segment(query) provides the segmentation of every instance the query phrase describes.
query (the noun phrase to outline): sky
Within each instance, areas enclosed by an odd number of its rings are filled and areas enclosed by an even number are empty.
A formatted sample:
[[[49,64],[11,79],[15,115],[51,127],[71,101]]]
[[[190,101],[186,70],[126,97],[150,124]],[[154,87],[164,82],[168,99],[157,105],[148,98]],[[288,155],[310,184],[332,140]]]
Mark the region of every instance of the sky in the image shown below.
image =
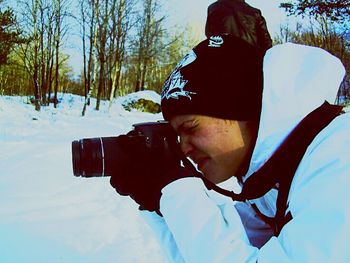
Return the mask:
[[[206,19],[207,11],[207,6],[216,1],[210,0],[172,0],[170,1],[165,1],[163,5],[164,9],[168,12],[168,22],[171,24],[188,24],[196,28],[198,35],[204,38],[204,28]],[[279,0],[274,1],[272,0],[263,1],[259,0],[247,0],[246,2],[251,5],[261,10],[263,15],[267,21],[268,27],[272,35],[278,30],[280,24],[286,20],[286,17],[284,11],[278,7],[281,1]]]

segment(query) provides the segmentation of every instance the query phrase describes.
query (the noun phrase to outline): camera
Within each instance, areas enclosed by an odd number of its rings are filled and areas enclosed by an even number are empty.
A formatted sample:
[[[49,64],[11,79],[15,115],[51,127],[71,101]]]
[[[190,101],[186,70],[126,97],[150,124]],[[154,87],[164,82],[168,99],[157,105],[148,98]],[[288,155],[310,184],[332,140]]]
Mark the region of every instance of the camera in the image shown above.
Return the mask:
[[[120,144],[120,139],[119,135],[114,137],[107,137],[85,138],[78,140],[72,141],[72,154],[73,172],[75,176],[90,177],[94,177],[111,176],[113,173],[113,166],[118,166],[118,155],[122,154]],[[171,125],[166,121],[159,121],[155,122],[148,122],[133,124],[133,129],[125,135],[131,138],[135,138],[138,142],[143,144],[147,147],[160,150],[171,155],[170,151],[164,151],[164,149],[169,149],[178,144],[177,135]]]

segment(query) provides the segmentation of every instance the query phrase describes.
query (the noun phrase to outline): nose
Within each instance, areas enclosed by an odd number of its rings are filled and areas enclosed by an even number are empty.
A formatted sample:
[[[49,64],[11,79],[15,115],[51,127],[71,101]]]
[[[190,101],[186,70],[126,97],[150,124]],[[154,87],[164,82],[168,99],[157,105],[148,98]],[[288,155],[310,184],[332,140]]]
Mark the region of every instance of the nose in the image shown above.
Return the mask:
[[[183,135],[178,136],[180,137],[180,147],[185,156],[189,156],[191,152],[192,152],[194,148],[191,143],[190,140],[189,136]]]

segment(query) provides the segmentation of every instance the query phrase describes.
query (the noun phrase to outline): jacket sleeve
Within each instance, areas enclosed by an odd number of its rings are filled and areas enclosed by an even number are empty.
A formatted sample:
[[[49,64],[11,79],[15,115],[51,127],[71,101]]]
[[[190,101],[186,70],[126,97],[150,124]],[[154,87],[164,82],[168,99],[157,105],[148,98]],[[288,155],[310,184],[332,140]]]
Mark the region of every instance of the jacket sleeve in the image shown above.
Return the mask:
[[[178,247],[185,261],[189,263],[192,262],[256,262],[258,249],[250,245],[239,215],[234,206],[231,199],[223,197],[222,202],[218,203],[209,198],[202,180],[195,178],[182,178],[166,186],[162,191],[163,194],[160,203],[161,211],[166,222],[176,241]]]
[[[163,253],[170,263],[184,263],[183,257],[179,251],[176,243],[171,232],[170,231],[163,217],[159,216],[156,212],[150,212],[146,210],[143,210],[139,212],[143,218],[153,231],[157,240],[161,247]]]

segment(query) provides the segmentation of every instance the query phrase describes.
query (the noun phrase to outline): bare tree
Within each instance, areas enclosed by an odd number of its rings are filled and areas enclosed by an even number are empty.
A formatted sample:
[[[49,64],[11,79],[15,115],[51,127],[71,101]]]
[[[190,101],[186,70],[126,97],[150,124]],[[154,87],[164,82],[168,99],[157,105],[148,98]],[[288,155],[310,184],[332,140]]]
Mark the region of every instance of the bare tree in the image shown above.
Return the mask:
[[[326,50],[341,60],[345,67],[347,72],[339,91],[337,101],[341,101],[340,96],[344,98],[350,98],[350,85],[349,81],[350,63],[350,58],[349,41],[346,37],[346,34],[336,26],[320,16],[316,19],[310,20],[309,25],[306,27],[301,26],[301,24],[297,24],[296,28],[292,29],[287,26],[283,27],[279,36],[274,39],[275,44],[279,43],[290,42],[313,46],[319,47]],[[287,30],[283,30],[283,28],[287,28]]]
[[[326,17],[330,20],[342,23],[344,22],[348,23],[350,16],[350,0],[325,0],[321,1],[319,0],[315,1],[305,0],[294,0],[296,1],[281,2],[280,7],[285,9],[289,15],[305,16],[314,17]]]
[[[132,1],[128,0],[113,0],[112,6],[111,19],[111,26],[109,30],[110,34],[110,41],[109,45],[110,49],[109,56],[110,61],[109,66],[110,70],[109,74],[111,79],[110,84],[109,97],[110,103],[109,108],[111,108],[112,102],[120,82],[122,69],[125,58],[126,50],[126,45],[127,37],[130,31],[134,24],[132,17],[133,8],[134,8]]]
[[[54,0],[52,6],[52,1],[44,0],[33,0],[30,2],[21,2],[22,17],[21,23],[27,38],[31,40],[29,43],[24,43],[20,51],[20,55],[27,70],[28,74],[32,76],[34,89],[34,98],[35,108],[39,111],[41,105],[48,105],[47,97],[50,98],[52,88],[54,85],[55,93],[54,103],[56,108],[57,100],[57,95],[59,84],[59,75],[60,65],[65,62],[65,57],[60,55],[60,47],[67,28],[63,24],[65,19],[68,15],[69,0]],[[55,72],[52,71],[55,66]],[[53,85],[53,79],[56,79]]]
[[[106,57],[107,32],[108,24],[110,13],[109,7],[108,4],[108,0],[101,0],[104,1],[104,7],[103,11],[99,14],[98,31],[99,39],[98,43],[98,47],[97,54],[98,52],[99,70],[99,78],[97,95],[96,106],[96,110],[99,110],[100,105],[101,95],[105,90],[105,80],[104,82],[105,77]]]
[[[89,28],[88,45],[89,45],[88,52],[88,58],[87,64],[84,64],[84,82],[86,83],[85,96],[85,100],[82,112],[82,116],[85,116],[87,106],[90,104],[90,98],[94,89],[98,63],[96,61],[97,33],[98,24],[97,21],[99,13],[99,0],[82,0],[81,5],[81,16],[87,17],[87,19],[84,18],[83,20]],[[87,52],[86,47],[86,40],[84,36],[83,41],[84,49],[83,47],[84,57]],[[85,23],[83,25],[85,28]]]
[[[350,55],[349,57],[350,49],[349,29],[350,7],[349,9],[350,1],[348,0],[330,0],[318,1],[296,0],[292,1],[282,2],[279,7],[284,8],[288,15],[292,15],[302,17],[309,17],[311,26],[310,29],[303,33],[301,37],[293,40],[295,42],[307,44],[323,48],[339,58],[343,63],[347,70],[347,75],[344,79],[339,94],[346,94],[350,92],[349,90]]]
[[[38,27],[39,31],[40,45],[40,50],[39,63],[41,66],[40,72],[41,86],[40,84],[41,90],[41,96],[42,102],[41,100],[42,105],[46,105],[48,103],[47,98],[47,92],[52,85],[52,80],[50,77],[50,63],[53,58],[52,49],[53,51],[53,30],[52,32],[54,14],[53,16],[53,9],[51,5],[51,1],[39,0],[39,12],[40,26]]]
[[[35,110],[40,111],[40,104],[41,100],[40,95],[40,89],[38,81],[39,61],[38,57],[39,49],[39,42],[38,31],[37,24],[38,26],[37,18],[37,14],[39,6],[39,1],[37,0],[32,0],[32,9],[33,33],[34,52],[33,65],[33,77],[34,91],[34,95],[35,101],[34,99],[35,106]]]
[[[83,65],[83,79],[82,77],[84,88],[84,97],[87,98],[88,91],[87,78],[87,70],[86,45],[86,39],[87,35],[86,30],[86,22],[87,24],[86,16],[87,12],[86,1],[82,0],[79,1],[80,16],[78,20],[80,23],[81,32],[82,44]]]
[[[162,42],[161,40],[164,35],[163,23],[165,16],[159,16],[160,4],[158,0],[143,0],[143,10],[141,16],[139,17],[138,30],[138,36],[137,40],[135,44],[136,62],[136,70],[135,91],[139,91],[145,89],[145,81],[147,74],[148,67],[151,61],[159,52],[163,47],[159,46]]]
[[[121,77],[121,71],[126,52],[126,45],[127,37],[133,25],[131,21],[133,16],[132,12],[135,1],[129,0],[101,0],[97,1],[89,0],[81,0],[80,6],[82,21],[81,27],[83,46],[84,74],[84,81],[86,101],[82,113],[84,116],[91,95],[96,96],[96,110],[99,110],[101,99],[108,99],[112,100]]]
[[[59,84],[60,76],[59,77],[60,70],[60,66],[63,61],[60,61],[61,53],[60,47],[61,47],[63,39],[67,32],[68,28],[65,24],[65,20],[70,16],[69,8],[71,4],[70,0],[53,0],[54,6],[54,17],[55,27],[54,31],[55,53],[55,64],[54,87],[54,107],[58,107],[57,106],[58,101],[57,94],[59,88]]]
[[[164,47],[162,51],[158,53],[156,59],[152,58],[149,63],[148,70],[147,78],[145,80],[148,84],[148,88],[156,91],[161,92],[164,82],[171,72],[175,67],[180,60],[192,49],[195,44],[199,42],[198,38],[193,37],[193,30],[189,27],[179,29],[171,34],[168,34],[163,37],[162,42],[166,42],[162,46]]]

